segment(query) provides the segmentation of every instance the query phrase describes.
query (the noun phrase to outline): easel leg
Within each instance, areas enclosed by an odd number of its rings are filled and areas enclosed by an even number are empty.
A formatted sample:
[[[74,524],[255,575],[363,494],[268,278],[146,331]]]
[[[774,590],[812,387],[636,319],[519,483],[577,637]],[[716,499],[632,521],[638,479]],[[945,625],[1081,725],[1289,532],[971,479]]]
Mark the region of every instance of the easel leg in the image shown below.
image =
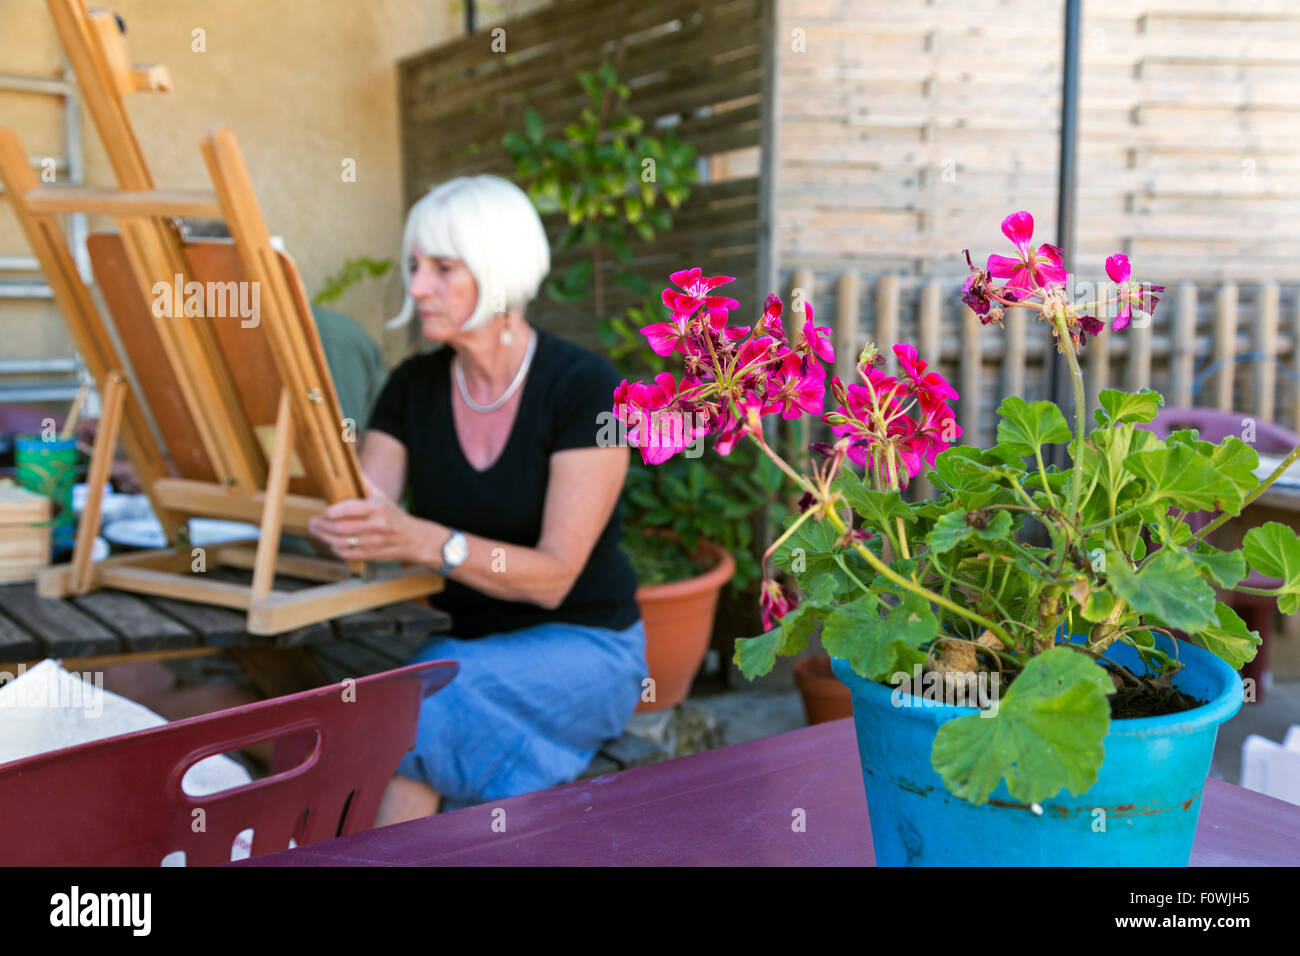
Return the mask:
[[[251,595],[254,602],[262,598],[270,592],[273,583],[276,560],[278,555],[284,508],[284,500],[287,492],[294,439],[294,430],[288,389],[281,389],[277,413],[275,444],[269,469],[261,523],[260,535],[255,558]]]
[[[127,388],[125,380],[119,371],[113,370],[108,376],[102,412],[97,430],[88,479],[88,496],[78,526],[72,562],[72,593],[80,595],[91,589],[91,558],[94,540],[99,531],[103,488],[108,478],[114,456]]]

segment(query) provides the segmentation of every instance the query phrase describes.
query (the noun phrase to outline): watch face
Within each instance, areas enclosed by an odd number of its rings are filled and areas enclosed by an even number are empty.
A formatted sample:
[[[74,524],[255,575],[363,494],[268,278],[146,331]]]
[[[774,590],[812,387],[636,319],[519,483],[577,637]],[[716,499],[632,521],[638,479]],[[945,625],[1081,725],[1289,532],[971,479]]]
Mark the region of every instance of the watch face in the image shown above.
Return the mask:
[[[464,535],[456,531],[444,546],[444,560],[451,565],[457,565],[463,562],[468,556],[468,546]]]

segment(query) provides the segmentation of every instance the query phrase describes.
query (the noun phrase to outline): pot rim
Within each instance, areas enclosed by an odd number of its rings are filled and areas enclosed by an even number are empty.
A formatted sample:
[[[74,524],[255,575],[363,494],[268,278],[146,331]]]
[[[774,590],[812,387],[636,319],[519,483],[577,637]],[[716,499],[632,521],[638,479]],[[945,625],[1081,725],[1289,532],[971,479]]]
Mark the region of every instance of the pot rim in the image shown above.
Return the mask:
[[[1222,724],[1235,715],[1242,705],[1243,685],[1237,672],[1216,655],[1187,641],[1179,641],[1178,646],[1179,658],[1190,665],[1194,660],[1211,672],[1211,680],[1220,686],[1220,691],[1198,707],[1172,714],[1137,718],[1111,718],[1107,735],[1142,736],[1170,735],[1190,732],[1206,726]],[[864,679],[854,671],[846,659],[832,657],[832,667],[837,677],[854,691],[880,704],[892,697],[895,687]],[[923,706],[904,708],[915,719],[930,719],[937,724],[953,718],[981,713],[980,708],[955,706],[940,701],[928,701]],[[1173,641],[1162,634],[1157,636],[1157,644]]]
[[[637,599],[648,599],[661,600],[694,593],[709,588],[722,588],[735,574],[735,559],[727,549],[708,539],[700,538],[698,542],[698,551],[713,555],[716,559],[713,567],[701,574],[693,577],[664,583],[638,586],[636,593]]]

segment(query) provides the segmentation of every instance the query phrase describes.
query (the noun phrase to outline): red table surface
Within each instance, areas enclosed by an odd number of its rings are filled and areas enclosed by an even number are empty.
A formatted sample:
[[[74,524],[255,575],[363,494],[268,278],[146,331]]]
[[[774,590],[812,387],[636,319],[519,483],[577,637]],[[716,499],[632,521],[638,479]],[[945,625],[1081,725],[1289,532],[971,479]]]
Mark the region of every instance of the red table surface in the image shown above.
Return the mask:
[[[845,719],[673,760],[230,864],[236,866],[620,865],[659,866],[722,865],[875,865],[852,719]],[[1210,778],[1206,788],[1191,862],[1193,866],[1300,865],[1300,807]],[[804,811],[804,832],[795,831],[796,810]]]

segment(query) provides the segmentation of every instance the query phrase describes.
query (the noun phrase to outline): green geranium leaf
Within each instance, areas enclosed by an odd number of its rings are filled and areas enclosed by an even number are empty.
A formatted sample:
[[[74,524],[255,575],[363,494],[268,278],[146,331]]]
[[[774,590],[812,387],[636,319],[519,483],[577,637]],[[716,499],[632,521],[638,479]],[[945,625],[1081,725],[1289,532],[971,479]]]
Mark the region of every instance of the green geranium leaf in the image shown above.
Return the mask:
[[[1166,547],[1159,552],[1139,571],[1135,572],[1126,556],[1112,547],[1106,547],[1106,577],[1112,591],[1139,613],[1155,615],[1163,624],[1192,634],[1214,621],[1215,594],[1213,589],[1198,572],[1198,567],[1185,550]]]
[[[1261,643],[1258,633],[1248,629],[1245,623],[1232,608],[1220,602],[1215,605],[1216,622],[1190,635],[1193,642],[1218,656],[1235,669],[1239,669],[1254,659]]]
[[[1112,495],[1121,511],[1127,496],[1137,488],[1137,477],[1125,467],[1124,461],[1131,453],[1163,445],[1155,435],[1132,424],[1124,424],[1113,428],[1095,429],[1084,443],[1078,466],[1072,472],[1080,477],[1086,489],[1096,475],[1096,484],[1083,509],[1085,523],[1093,523],[1111,517],[1110,506]]]
[[[1115,688],[1108,674],[1083,654],[1058,646],[1033,657],[1004,694],[995,717],[972,715],[948,721],[939,729],[932,751],[932,765],[952,793],[975,804],[982,804],[1004,778],[1012,797],[1031,804],[1052,797],[1066,787],[1076,797],[1094,784],[1104,757],[1103,739],[1109,728],[1109,707],[1105,696]]]
[[[1019,457],[1033,456],[1044,444],[1066,442],[1071,439],[1071,432],[1065,417],[1056,405],[1047,401],[1036,401],[1031,404],[1018,397],[1009,397],[1002,402],[997,411],[1003,420],[999,422],[997,430],[997,443]]]
[[[1067,494],[1071,473],[1062,471],[1053,466],[1046,468],[1047,487],[1059,495]],[[1040,474],[1036,468],[1027,472],[1022,485],[1028,491],[1042,491],[1046,490]]]
[[[854,472],[845,472],[832,485],[833,490],[841,493],[849,504],[864,520],[870,527],[878,529],[888,525],[892,528],[893,519],[900,518],[909,523],[915,521],[915,516],[898,491],[882,492],[867,488]]]
[[[861,590],[843,571],[836,559],[837,552],[834,545],[837,535],[829,521],[819,522],[809,519],[777,549],[772,558],[777,567],[794,575],[801,585],[816,580],[818,575],[828,574],[836,584],[836,594],[856,594]],[[841,558],[860,579],[873,573],[864,560],[852,549],[844,549],[839,552]],[[865,544],[875,553],[880,549],[879,534]],[[797,518],[788,515],[785,523],[787,527]]]
[[[978,540],[991,541],[1010,538],[1013,523],[1011,513],[1005,510],[998,510],[990,514],[986,512],[951,512],[939,518],[926,540],[931,552],[942,553],[951,550],[967,540]]]
[[[785,640],[782,628],[779,626],[757,637],[736,639],[733,661],[745,677],[750,680],[768,674],[774,665],[778,652]]]
[[[979,450],[966,446],[953,446],[936,456],[934,472],[942,482],[958,492],[973,488],[987,481],[989,476],[988,469],[978,461],[981,454]]]
[[[914,580],[914,576],[919,566],[919,558],[897,559],[887,566],[898,575],[909,580]],[[872,591],[877,593],[884,592],[896,593],[900,587],[896,583],[880,573],[876,573],[869,584]]]
[[[1002,466],[981,460],[987,454],[968,446],[955,446],[937,455],[934,473],[941,483],[955,491],[955,499],[968,510],[1013,499],[1013,492],[1002,481],[1004,471],[1022,474],[1022,469]]]
[[[1188,446],[1181,445],[1134,452],[1123,458],[1123,466],[1148,483],[1147,500],[1153,503],[1162,499],[1189,511],[1216,509],[1238,512],[1242,505],[1242,495],[1235,484],[1215,468],[1211,462]]]
[[[1157,538],[1162,545],[1181,545],[1187,542],[1192,536],[1192,532],[1189,526],[1183,521],[1175,522],[1172,516],[1163,510],[1168,506],[1162,502],[1155,506],[1158,512],[1150,523],[1154,525]]]
[[[799,653],[805,648],[818,623],[824,621],[834,602],[836,582],[831,574],[820,574],[815,578],[812,586],[797,606],[778,622],[778,626],[764,634],[753,638],[736,638],[733,661],[745,677],[751,680],[770,672],[778,654],[787,656]]]
[[[1199,453],[1208,457],[1212,456],[1216,447],[1213,443],[1200,440],[1198,429],[1190,428],[1171,432],[1165,440],[1166,445],[1182,444],[1186,445]]]
[[[1300,610],[1300,542],[1294,530],[1278,522],[1269,522],[1246,532],[1243,543],[1244,556],[1252,569],[1264,575],[1283,579],[1279,601],[1279,610],[1286,615]]]
[[[938,631],[938,621],[923,598],[906,591],[899,604],[882,616],[880,603],[875,594],[868,592],[851,602],[838,606],[827,616],[821,637],[823,646],[830,655],[848,660],[855,672],[868,680],[884,680],[910,663],[921,646],[934,638]]]
[[[1088,594],[1080,612],[1084,619],[1090,622],[1095,623],[1105,620],[1113,609],[1115,598],[1108,590],[1092,590]]]
[[[1258,452],[1248,444],[1235,436],[1229,436],[1218,446],[1214,446],[1210,456],[1211,462],[1217,470],[1234,483],[1243,498],[1259,484],[1260,480],[1254,473],[1259,463]]]
[[[848,660],[855,671],[865,678],[875,680],[892,671],[897,654],[896,639],[886,634],[881,626],[881,617],[878,597],[868,591],[853,601],[839,606],[828,615],[821,637],[823,648],[832,656]]]
[[[979,462],[995,469],[1006,469],[1018,475],[1024,471],[1025,464],[1024,457],[1016,450],[1016,446],[999,443],[980,453]]]
[[[1232,588],[1247,576],[1246,556],[1240,551],[1222,552],[1202,542],[1193,551],[1187,552],[1192,561],[1207,574],[1214,583],[1223,588]]]
[[[1115,424],[1130,423],[1148,423],[1156,418],[1159,409],[1164,403],[1163,395],[1146,387],[1136,393],[1128,393],[1113,389],[1103,389],[1098,396],[1099,408],[1095,410],[1094,416],[1098,424],[1105,427]]]

